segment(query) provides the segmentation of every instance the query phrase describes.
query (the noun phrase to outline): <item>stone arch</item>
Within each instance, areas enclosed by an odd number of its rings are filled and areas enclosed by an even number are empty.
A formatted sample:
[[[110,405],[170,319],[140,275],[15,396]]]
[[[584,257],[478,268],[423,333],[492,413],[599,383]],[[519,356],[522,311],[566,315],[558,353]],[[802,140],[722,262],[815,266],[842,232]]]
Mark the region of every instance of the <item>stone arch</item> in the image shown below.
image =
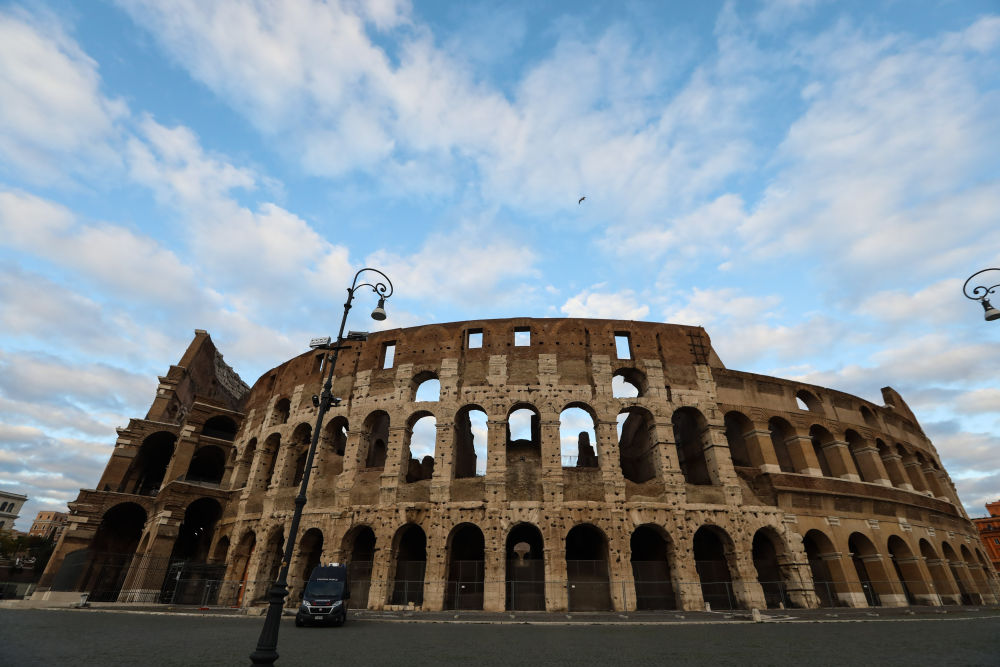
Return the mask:
[[[892,606],[899,606],[897,601],[902,602],[902,597],[901,593],[896,592],[898,583],[889,575],[884,566],[882,559],[873,542],[866,536],[858,532],[854,532],[849,536],[848,546],[856,577],[861,586],[868,606],[874,607],[883,605]]]
[[[220,484],[225,473],[225,454],[220,447],[213,445],[199,447],[193,455],[184,479],[190,482],[199,482],[217,485]]]
[[[611,611],[608,539],[602,530],[590,523],[581,523],[574,526],[567,534],[565,540],[569,611]]]
[[[560,434],[560,450],[563,467],[580,468],[599,468],[599,462],[596,446],[596,414],[592,407],[586,403],[577,401],[567,404],[559,414]]]
[[[896,443],[896,448],[902,462],[904,471],[910,484],[914,491],[921,493],[929,490],[918,460],[915,454],[907,447],[900,443]]]
[[[229,571],[229,578],[234,578],[238,580],[235,605],[242,605],[248,593],[249,568],[256,546],[256,535],[252,529],[247,529],[241,538],[233,555]]]
[[[365,468],[384,468],[386,462],[387,446],[389,436],[390,420],[388,413],[383,410],[376,410],[369,414],[364,423],[362,437],[362,449],[360,456]]]
[[[733,585],[733,560],[735,556],[735,547],[728,533],[720,527],[711,525],[702,525],[694,535],[692,542],[695,565],[699,578],[703,600],[714,609],[735,609],[741,606],[736,596]]]
[[[908,605],[923,604],[937,604],[936,597],[925,579],[919,566],[919,560],[905,541],[899,535],[891,535],[888,539],[886,545],[890,561]]]
[[[533,404],[520,402],[513,405],[508,412],[506,432],[506,485],[509,501],[538,501],[542,500],[540,412]]]
[[[126,477],[118,491],[140,495],[152,495],[162,487],[167,469],[173,455],[177,435],[167,431],[159,431],[146,437],[143,441]]]
[[[454,478],[468,478],[485,475],[487,456],[488,416],[486,410],[478,404],[468,404],[459,409],[455,415],[453,440],[454,446],[452,471]],[[478,443],[476,436],[477,429],[479,433]]]
[[[113,602],[117,600],[147,521],[147,511],[137,503],[126,502],[117,504],[105,511],[90,546],[90,562],[86,572],[82,579],[80,590],[88,591],[92,600],[104,602]]]
[[[796,393],[795,397],[799,409],[819,413],[823,413],[823,409],[822,404],[815,394],[808,390],[804,389],[799,389]]]
[[[649,386],[647,376],[641,371],[633,367],[621,367],[614,371],[612,377],[612,394],[614,398],[629,398],[642,397],[647,395]]]
[[[436,402],[440,400],[440,382],[438,374],[433,371],[425,370],[415,375],[411,382],[411,401],[416,402]]]
[[[297,566],[293,571],[293,577],[289,584],[289,589],[296,589],[295,595],[297,599],[301,600],[305,587],[314,568],[321,563],[324,540],[323,532],[316,526],[305,531],[297,546]]]
[[[992,597],[992,592],[989,585],[988,579],[969,549],[966,545],[961,545],[960,550],[961,556],[967,570],[970,574],[970,578],[974,584],[978,592],[977,604],[983,604],[984,599]]]
[[[405,482],[410,483],[432,479],[435,462],[434,456],[436,444],[437,422],[436,416],[432,412],[425,410],[420,410],[413,413],[408,419],[404,439],[403,455]]]
[[[508,533],[505,546],[506,564],[506,609],[513,611],[545,611],[545,565],[544,540],[537,526],[523,522],[513,526]]]
[[[312,434],[312,426],[308,423],[304,422],[297,425],[292,434],[287,450],[286,465],[288,469],[283,476],[284,485],[299,486],[304,476]]]
[[[857,432],[852,429],[848,429],[845,433],[845,437],[850,455],[859,478],[863,482],[874,482],[877,480],[873,478],[873,471],[862,465],[861,457],[861,452],[867,445],[863,438]]]
[[[874,428],[878,428],[880,427],[877,419],[873,411],[863,404],[859,410],[863,421],[867,425]]]
[[[276,401],[272,412],[272,420],[271,425],[275,426],[284,424],[288,422],[290,415],[290,399],[286,397]]]
[[[341,553],[346,555],[348,566],[348,575],[350,580],[353,606],[360,609],[368,608],[369,597],[376,544],[376,536],[372,527],[366,524],[360,524],[353,527],[346,533],[341,543]]]
[[[795,431],[789,422],[782,418],[778,417],[772,417],[768,423],[768,429],[770,433],[771,440],[781,472],[790,473],[794,473],[799,472],[794,463],[789,450],[788,444],[788,440],[795,436]]]
[[[198,563],[207,562],[209,550],[217,523],[222,514],[222,505],[214,498],[203,497],[191,502],[185,510],[184,517],[178,531],[170,557],[170,561],[190,561]]]
[[[957,587],[961,604],[966,605],[974,605],[976,602],[973,590],[973,586],[967,573],[962,566],[963,565],[952,546],[946,541],[941,544],[943,556],[948,565],[949,571]]]
[[[708,424],[703,414],[695,408],[686,406],[675,411],[672,417],[673,428],[678,457],[679,466],[687,483],[697,485],[711,485],[713,482],[709,473],[708,466],[704,451],[705,441],[708,431]]]
[[[831,466],[826,454],[825,446],[834,441],[832,434],[825,428],[819,425],[812,425],[809,430],[811,445],[822,473],[823,477],[834,477]]]
[[[448,565],[445,595],[445,609],[479,610],[483,609],[485,568],[485,538],[481,529],[473,523],[466,522],[458,525],[450,532],[446,544]]]
[[[398,529],[394,537],[392,550],[393,562],[392,586],[388,604],[397,605],[405,605],[412,604],[417,607],[423,605],[424,578],[427,560],[426,535],[420,525],[408,523]]]
[[[928,541],[923,538],[918,542],[920,553],[926,564],[933,586],[943,605],[961,604],[961,598],[956,582],[952,578],[946,561],[942,560],[938,553]]]
[[[266,602],[269,589],[279,574],[284,553],[284,547],[285,539],[283,526],[278,525],[269,530],[261,560],[258,566],[256,580],[252,587],[251,603]]]
[[[348,436],[349,424],[347,417],[338,415],[327,422],[321,433],[321,438],[318,448],[318,475],[327,478],[335,477],[343,471],[345,454]]]
[[[829,537],[820,530],[812,529],[807,532],[803,538],[803,544],[812,577],[814,590],[821,606],[828,607],[850,604],[854,596],[846,580],[845,574],[841,566],[840,555]]]
[[[752,559],[767,608],[789,608],[795,606],[789,595],[788,586],[793,577],[789,569],[787,557],[787,547],[784,540],[773,527],[764,527],[755,531],[752,542]]]
[[[637,610],[650,610],[677,609],[677,603],[672,574],[673,546],[668,534],[664,528],[656,524],[646,523],[635,528],[630,538],[631,566],[635,589]]]
[[[231,442],[234,440],[238,429],[237,423],[230,417],[223,415],[216,415],[205,421],[201,430],[202,435]]]
[[[898,453],[881,439],[876,439],[876,448],[886,470],[888,476],[893,487],[898,488],[904,488],[908,483],[904,476]]]
[[[733,464],[736,468],[752,466],[748,445],[744,434],[754,429],[752,421],[742,413],[738,411],[730,411],[724,415],[725,433]]]
[[[260,453],[262,473],[260,479],[265,489],[270,487],[274,481],[274,475],[281,446],[280,434],[276,433],[272,433],[265,441]]]
[[[638,484],[654,479],[657,472],[656,457],[658,449],[658,442],[654,418],[651,412],[644,408],[633,406],[621,411],[618,416],[619,432],[619,450],[620,466],[625,479]]]

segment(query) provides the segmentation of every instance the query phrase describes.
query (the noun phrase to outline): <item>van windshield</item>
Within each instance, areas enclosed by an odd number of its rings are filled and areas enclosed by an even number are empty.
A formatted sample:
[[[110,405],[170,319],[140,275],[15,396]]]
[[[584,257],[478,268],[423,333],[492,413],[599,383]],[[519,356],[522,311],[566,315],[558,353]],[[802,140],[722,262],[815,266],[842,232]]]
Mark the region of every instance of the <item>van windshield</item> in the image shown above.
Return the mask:
[[[327,580],[315,580],[308,583],[306,591],[306,595],[310,597],[326,597],[339,599],[343,595],[344,583],[341,581]]]

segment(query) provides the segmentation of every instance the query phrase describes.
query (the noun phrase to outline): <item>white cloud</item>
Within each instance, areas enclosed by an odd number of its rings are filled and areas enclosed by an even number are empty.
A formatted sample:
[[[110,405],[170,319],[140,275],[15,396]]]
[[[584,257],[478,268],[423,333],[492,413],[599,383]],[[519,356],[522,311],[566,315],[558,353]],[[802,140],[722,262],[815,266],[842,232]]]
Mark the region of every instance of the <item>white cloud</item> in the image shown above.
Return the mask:
[[[649,314],[649,306],[638,303],[637,296],[633,290],[626,289],[615,292],[599,291],[606,285],[600,284],[584,290],[571,297],[560,307],[560,311],[569,317],[586,317],[602,319],[641,320]]]

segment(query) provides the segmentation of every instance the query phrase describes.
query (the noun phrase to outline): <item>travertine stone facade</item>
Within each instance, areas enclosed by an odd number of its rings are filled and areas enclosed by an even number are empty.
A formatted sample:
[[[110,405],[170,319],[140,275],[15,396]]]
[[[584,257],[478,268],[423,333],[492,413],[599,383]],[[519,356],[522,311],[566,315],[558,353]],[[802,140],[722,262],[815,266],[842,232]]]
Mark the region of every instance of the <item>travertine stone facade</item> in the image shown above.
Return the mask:
[[[380,332],[341,351],[333,393],[344,400],[325,417],[290,579],[292,605],[309,569],[319,561],[348,562],[355,585],[354,606],[561,610],[792,606],[996,603],[997,581],[932,444],[901,397],[885,387],[881,406],[835,390],[725,369],[702,328],[641,322],[527,318],[449,323]],[[183,360],[162,382],[150,414],[125,428],[97,490],[82,491],[42,585],[99,588],[101,580],[116,579],[110,594],[120,600],[162,598],[166,570],[151,563],[205,563],[227,603],[259,605],[276,570],[316,417],[312,396],[321,392],[323,352],[307,352],[264,374],[248,393],[201,332]],[[432,417],[436,434],[433,455],[417,460],[409,450],[415,423]],[[563,415],[574,407],[590,417],[593,436],[571,434],[568,457]],[[94,554],[115,551],[133,554],[111,574],[93,565]],[[526,438],[511,430],[510,416],[521,409],[533,413]],[[437,400],[416,400],[424,382],[440,383]]]

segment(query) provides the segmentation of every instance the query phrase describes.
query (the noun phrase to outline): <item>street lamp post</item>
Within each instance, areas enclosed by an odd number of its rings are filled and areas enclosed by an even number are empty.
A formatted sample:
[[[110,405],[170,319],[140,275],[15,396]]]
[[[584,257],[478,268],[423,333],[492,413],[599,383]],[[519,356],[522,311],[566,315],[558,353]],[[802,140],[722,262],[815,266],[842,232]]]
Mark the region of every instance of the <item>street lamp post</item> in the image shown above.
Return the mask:
[[[251,665],[272,665],[278,659],[277,642],[284,601],[287,594],[287,576],[294,549],[296,536],[306,499],[306,493],[324,416],[331,406],[340,402],[340,398],[334,398],[332,394],[332,378],[342,344],[346,322],[356,290],[362,287],[370,287],[380,298],[370,317],[379,321],[386,319],[385,300],[393,294],[392,281],[380,270],[365,267],[357,272],[348,293],[343,315],[335,345],[315,345],[323,349],[332,350],[332,355],[327,357],[328,371],[321,395],[318,399],[318,412],[299,491],[294,501],[295,508],[286,543],[278,576],[269,591],[269,606],[255,651],[250,655]],[[377,280],[373,283],[358,283],[359,276],[366,271],[374,272],[386,281]]]
[[[988,272],[996,272],[1000,276],[1000,268],[987,268],[977,272],[968,278],[963,286],[963,293],[968,299],[979,301],[983,307],[985,312],[984,316],[987,321],[992,321],[1000,319],[1000,309],[998,309],[991,304],[987,297],[995,293],[996,289],[1000,286],[1000,282],[994,284],[989,286],[985,285],[977,285],[969,292],[969,284],[975,277]],[[987,284],[999,278],[984,280]]]

